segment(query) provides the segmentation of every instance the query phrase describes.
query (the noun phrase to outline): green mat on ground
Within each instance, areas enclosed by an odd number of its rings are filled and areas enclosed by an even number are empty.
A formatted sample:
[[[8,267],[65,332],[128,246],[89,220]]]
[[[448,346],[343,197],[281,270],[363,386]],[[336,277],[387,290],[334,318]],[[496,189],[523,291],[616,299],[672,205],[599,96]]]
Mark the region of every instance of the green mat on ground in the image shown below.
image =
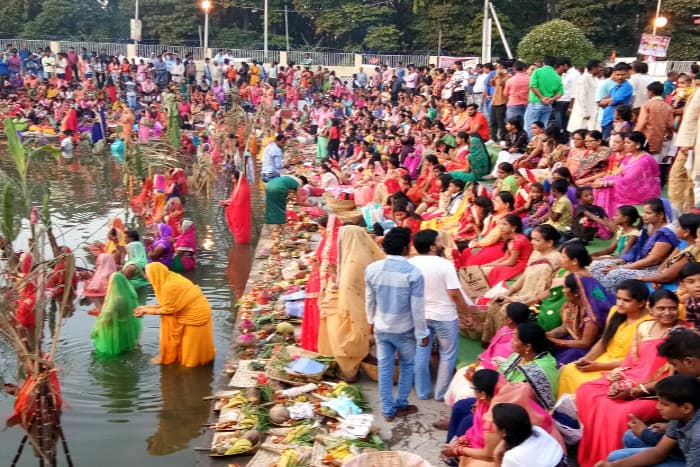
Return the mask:
[[[479,354],[483,351],[481,344],[478,340],[470,339],[460,336],[457,357],[457,368],[474,362]]]

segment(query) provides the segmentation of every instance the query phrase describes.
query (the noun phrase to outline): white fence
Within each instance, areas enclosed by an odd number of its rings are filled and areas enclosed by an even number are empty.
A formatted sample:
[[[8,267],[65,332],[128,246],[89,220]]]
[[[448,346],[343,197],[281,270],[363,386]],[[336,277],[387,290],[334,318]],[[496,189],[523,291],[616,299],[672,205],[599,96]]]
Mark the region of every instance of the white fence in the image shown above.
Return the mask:
[[[152,54],[159,55],[165,52],[177,53],[179,57],[183,58],[191,54],[195,60],[199,61],[204,59],[204,49],[200,47],[174,46],[167,45],[137,44],[137,54],[141,57],[150,57]]]
[[[31,52],[41,48],[43,49],[51,47],[50,46],[51,41],[47,40],[33,40],[23,39],[11,38],[9,39],[0,39],[0,43],[3,47],[9,44],[18,49],[23,45],[26,44]]]
[[[306,58],[307,54],[309,59],[311,59],[313,66],[326,66],[349,67],[353,67],[355,64],[355,54],[351,53],[325,52],[320,52],[290,51],[287,56],[287,61],[290,62],[301,65]]]
[[[429,63],[429,55],[393,55],[371,54],[363,54],[362,61],[363,65],[375,67],[386,65],[391,68],[396,68],[400,62],[405,67],[410,64],[413,64],[417,66],[427,66]]]
[[[672,70],[685,73],[690,73],[692,65],[698,63],[691,61],[668,61],[666,64],[666,71],[667,73]]]
[[[80,53],[81,49],[84,48],[91,53],[93,52],[102,53],[103,50],[108,56],[127,56],[127,44],[119,43],[106,43],[82,41],[62,41],[58,42],[61,52],[66,52],[72,47],[76,52]]]

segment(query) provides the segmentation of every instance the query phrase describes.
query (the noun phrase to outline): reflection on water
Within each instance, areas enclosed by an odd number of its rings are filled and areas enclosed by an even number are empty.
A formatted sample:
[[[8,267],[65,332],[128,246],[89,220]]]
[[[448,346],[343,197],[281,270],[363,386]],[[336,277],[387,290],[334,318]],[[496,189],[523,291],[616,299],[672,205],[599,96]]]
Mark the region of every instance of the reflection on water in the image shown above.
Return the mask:
[[[195,368],[180,368],[170,365],[161,367],[160,385],[163,399],[162,408],[158,416],[158,431],[147,439],[148,451],[151,455],[161,456],[176,452],[188,446],[190,441],[203,433],[202,425],[207,421],[210,402],[202,399],[210,394],[213,377],[213,365]]]
[[[196,457],[192,449],[202,444],[202,425],[208,419],[210,403],[201,399],[211,393],[214,377],[220,370],[228,350],[232,324],[232,288],[237,296],[244,288],[251,262],[252,245],[233,245],[218,200],[225,197],[225,186],[220,182],[215,185],[215,197],[211,200],[187,199],[186,215],[195,222],[200,246],[197,269],[190,278],[201,287],[212,307],[217,358],[213,364],[203,368],[189,369],[172,366],[162,367],[149,363],[150,358],[158,354],[159,317],[144,316],[140,349],[111,361],[95,360],[90,334],[95,319],[87,314],[90,305],[76,303],[75,310],[63,320],[57,350],[57,359],[65,403],[62,422],[73,460],[79,466],[114,465],[118,461],[120,465],[164,467],[195,465]],[[125,192],[118,186],[120,174],[109,159],[104,164],[94,163],[60,167],[49,163],[36,163],[31,171],[38,206],[44,189],[50,192],[53,229],[59,243],[71,247],[76,254],[78,266],[93,268],[94,260],[83,251],[82,245],[106,238],[108,219],[126,214]],[[20,429],[0,430],[0,465],[9,465],[22,436]],[[16,360],[7,345],[0,340],[0,379],[15,381]],[[52,335],[58,313],[54,304],[47,316],[45,335]],[[0,393],[0,415],[11,414],[13,401],[11,397]],[[26,448],[18,466],[35,466],[37,461]],[[8,166],[8,156],[0,145],[0,169]],[[138,220],[127,212],[126,223],[128,227],[138,227]],[[18,244],[26,245],[26,233],[21,235]],[[155,303],[150,290],[146,302]]]

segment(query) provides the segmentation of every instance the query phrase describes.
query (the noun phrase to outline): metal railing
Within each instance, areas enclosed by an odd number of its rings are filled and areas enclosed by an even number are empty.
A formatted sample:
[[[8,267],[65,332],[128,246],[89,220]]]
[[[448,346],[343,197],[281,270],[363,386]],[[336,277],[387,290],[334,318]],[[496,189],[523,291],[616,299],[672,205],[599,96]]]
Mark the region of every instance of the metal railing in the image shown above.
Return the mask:
[[[114,56],[127,56],[127,44],[117,43],[108,43],[84,41],[58,41],[60,52],[66,52],[72,47],[76,52],[80,53],[81,49],[84,48],[91,53],[93,52],[100,53],[103,49],[107,55]]]
[[[307,58],[306,56],[308,53],[308,58],[311,60],[312,66],[332,66],[353,67],[355,64],[355,54],[351,53],[323,52],[289,51],[287,58],[288,62],[293,62],[296,64],[302,65]]]
[[[215,46],[211,46],[210,49],[210,53],[214,58],[220,50],[224,50],[228,56],[233,57],[235,62],[245,60],[250,61],[255,60],[259,63],[270,63],[273,61],[279,62],[280,58],[280,52],[276,50],[268,50],[268,51],[266,60],[264,50],[254,49],[239,49]]]
[[[149,57],[153,54],[159,55],[165,52],[177,53],[179,57],[183,58],[192,53],[194,60],[204,60],[204,49],[201,47],[175,46],[156,44],[137,44],[137,54],[141,57]]]
[[[676,71],[684,73],[690,73],[692,65],[698,63],[694,61],[668,61],[666,64],[666,71],[667,73],[671,71]]]
[[[362,59],[363,65],[372,66],[380,66],[385,64],[391,68],[396,68],[400,61],[405,68],[409,64],[413,64],[417,66],[427,66],[429,63],[429,55],[393,55],[371,54],[363,54]]]
[[[40,48],[44,49],[50,47],[50,42],[52,41],[46,40],[24,39],[16,38],[10,38],[6,39],[0,39],[0,43],[3,47],[8,44],[10,44],[14,47],[18,49],[24,44],[28,44],[27,45],[30,51],[34,51]]]

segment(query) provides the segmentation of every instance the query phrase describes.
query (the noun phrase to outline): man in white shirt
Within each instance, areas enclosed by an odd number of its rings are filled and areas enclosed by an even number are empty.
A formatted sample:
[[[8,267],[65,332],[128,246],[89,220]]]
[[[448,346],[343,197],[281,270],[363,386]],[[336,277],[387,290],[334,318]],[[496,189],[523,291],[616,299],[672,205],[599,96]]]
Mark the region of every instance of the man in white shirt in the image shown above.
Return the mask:
[[[572,66],[570,58],[565,56],[557,58],[556,70],[562,76],[562,84],[564,91],[563,95],[555,102],[553,109],[554,118],[557,124],[560,129],[566,129],[568,125],[569,116],[571,112],[571,108],[570,103],[573,98],[577,83],[581,76],[578,70]],[[542,122],[546,125],[548,122]]]
[[[595,59],[589,61],[587,65],[587,70],[577,82],[574,91],[573,97],[570,104],[571,111],[568,124],[566,130],[571,133],[579,129],[594,130],[598,130],[597,125],[597,120],[598,106],[596,101],[598,84],[599,78],[602,72],[602,65],[600,61]]]
[[[480,63],[476,68],[476,72],[475,81],[473,87],[473,103],[477,105],[479,109],[481,108],[486,87],[486,80],[488,73],[483,67]]]
[[[425,284],[424,293],[426,325],[429,332],[429,344],[424,347],[417,347],[415,362],[415,386],[418,399],[425,400],[430,398],[432,392],[436,401],[443,401],[454,371],[457,353],[459,333],[459,314],[468,313],[467,305],[462,294],[461,286],[453,263],[442,257],[444,246],[436,230],[426,229],[416,233],[413,240],[418,255],[410,258],[409,262],[421,271]],[[433,392],[430,374],[430,357],[433,339],[437,339],[439,350],[439,363],[435,388]]]
[[[654,81],[654,78],[648,75],[648,64],[642,61],[634,61],[631,65],[631,72],[629,82],[633,88],[633,95],[632,110],[638,115],[642,105],[649,100],[647,92],[647,86]]]
[[[452,98],[454,102],[461,101],[465,101],[465,87],[468,76],[467,72],[463,70],[463,66],[462,62],[458,60],[454,62],[453,66],[454,72],[451,79],[452,83]]]
[[[414,95],[416,94],[419,75],[414,64],[408,64],[408,71],[404,77],[404,81],[406,85],[406,90],[409,94]]]
[[[41,61],[44,74],[44,77],[48,79],[54,75],[55,71],[56,60],[52,55],[48,48],[45,52],[44,57],[42,57]]]

